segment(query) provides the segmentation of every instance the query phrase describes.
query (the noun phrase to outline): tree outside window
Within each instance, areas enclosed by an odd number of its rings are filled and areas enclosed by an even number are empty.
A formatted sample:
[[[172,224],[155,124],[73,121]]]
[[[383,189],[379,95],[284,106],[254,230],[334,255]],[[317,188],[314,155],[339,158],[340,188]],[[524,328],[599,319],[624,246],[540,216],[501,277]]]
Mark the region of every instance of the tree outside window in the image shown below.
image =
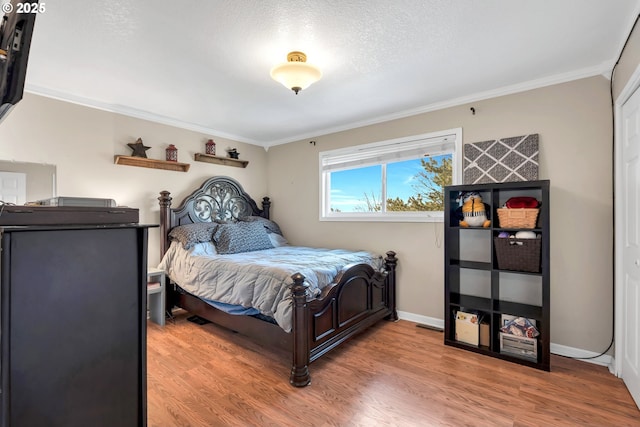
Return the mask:
[[[458,134],[414,139],[406,143],[394,141],[350,148],[351,150],[338,150],[335,154],[331,152],[321,153],[323,211],[320,219],[345,220],[352,220],[360,218],[365,220],[411,218],[415,220],[435,220],[443,218],[444,204],[444,187],[456,183]]]

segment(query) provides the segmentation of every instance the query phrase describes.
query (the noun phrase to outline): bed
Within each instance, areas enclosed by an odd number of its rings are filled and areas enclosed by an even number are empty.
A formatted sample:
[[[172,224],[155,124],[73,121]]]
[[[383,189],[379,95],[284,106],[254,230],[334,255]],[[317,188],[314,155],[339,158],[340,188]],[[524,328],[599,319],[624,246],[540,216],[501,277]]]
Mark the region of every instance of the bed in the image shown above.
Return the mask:
[[[176,208],[172,208],[172,199],[168,190],[160,193],[161,266],[171,280],[167,301],[169,307],[177,306],[201,318],[249,337],[261,345],[281,348],[292,353],[292,366],[289,379],[292,386],[301,387],[310,384],[309,364],[380,320],[398,320],[395,302],[396,269],[397,259],[392,250],[376,263],[365,259],[361,251],[353,251],[358,261],[342,265],[335,264],[353,258],[339,250],[327,250],[327,256],[338,256],[333,266],[327,264],[321,274],[306,267],[307,260],[323,259],[324,255],[316,255],[313,248],[300,248],[305,255],[295,255],[297,263],[287,261],[286,252],[299,249],[283,243],[279,245],[269,219],[270,201],[267,196],[262,199],[262,208],[246,193],[238,182],[229,177],[217,176],[208,179]],[[239,315],[228,309],[227,304],[215,304],[220,292],[203,293],[205,275],[216,282],[217,289],[224,286],[224,272],[231,271],[234,263],[247,262],[238,266],[238,270],[251,270],[258,264],[282,262],[283,271],[291,272],[275,285],[280,287],[270,292],[280,294],[283,299],[267,305],[266,314],[272,314],[267,307],[275,309],[274,316],[265,315],[259,301],[260,312]],[[194,244],[191,248],[179,247],[185,242],[177,238],[184,229],[211,229],[217,248],[225,248],[224,243],[231,245],[224,229],[239,229],[238,225],[255,230],[255,224],[263,224],[274,247],[241,252],[235,255],[233,248],[227,247],[229,255],[217,252],[206,242]],[[186,273],[178,273],[178,266],[187,263]],[[243,281],[235,276],[234,290]],[[261,236],[248,244],[253,245],[262,240]],[[321,277],[332,275],[325,284]],[[251,292],[259,286],[252,282]],[[275,261],[266,261],[273,255]],[[191,258],[185,251],[196,255]],[[254,302],[257,298],[250,292]],[[272,274],[270,269],[263,274]]]

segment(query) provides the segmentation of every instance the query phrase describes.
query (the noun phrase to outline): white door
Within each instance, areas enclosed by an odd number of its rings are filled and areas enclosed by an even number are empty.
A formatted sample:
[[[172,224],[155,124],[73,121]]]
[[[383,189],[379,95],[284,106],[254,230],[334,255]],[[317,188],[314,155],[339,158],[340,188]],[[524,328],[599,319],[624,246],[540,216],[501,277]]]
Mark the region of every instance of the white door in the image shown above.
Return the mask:
[[[26,173],[6,172],[0,172],[0,201],[20,205],[26,204]]]
[[[621,357],[621,376],[639,408],[640,406],[640,90],[636,90],[622,107],[621,136],[621,154],[620,165],[621,179],[619,193],[621,211],[618,217],[621,221],[615,226],[620,227],[617,234],[621,241],[617,247],[621,249],[621,275],[619,283],[617,302],[617,310],[621,310],[621,342],[616,342],[616,346],[621,345],[616,357]]]

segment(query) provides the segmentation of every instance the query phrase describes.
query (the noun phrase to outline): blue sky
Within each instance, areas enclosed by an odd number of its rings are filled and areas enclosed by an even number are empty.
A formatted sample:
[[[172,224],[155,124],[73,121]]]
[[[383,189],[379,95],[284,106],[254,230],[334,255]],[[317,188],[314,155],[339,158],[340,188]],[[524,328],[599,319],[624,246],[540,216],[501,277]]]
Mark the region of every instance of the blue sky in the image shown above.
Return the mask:
[[[357,206],[366,207],[365,193],[370,197],[373,192],[376,200],[380,200],[381,192],[381,166],[377,165],[369,167],[333,172],[331,176],[331,186],[332,208],[345,212],[355,212]],[[387,165],[387,198],[399,197],[405,201],[415,193],[412,185],[415,181],[415,177],[422,169],[420,159],[412,160],[394,163]]]
[[[338,209],[343,212],[351,212],[366,211],[367,204],[365,200],[365,193],[371,200],[372,194],[376,201],[380,201],[381,191],[381,179],[382,169],[380,165],[341,171],[335,171],[331,173],[331,208]],[[415,186],[421,182],[416,178],[420,172],[424,172],[420,158],[409,160],[387,164],[387,198],[394,199],[398,197],[405,201],[411,196],[416,194]],[[439,163],[445,158],[451,158],[450,153],[431,157]]]

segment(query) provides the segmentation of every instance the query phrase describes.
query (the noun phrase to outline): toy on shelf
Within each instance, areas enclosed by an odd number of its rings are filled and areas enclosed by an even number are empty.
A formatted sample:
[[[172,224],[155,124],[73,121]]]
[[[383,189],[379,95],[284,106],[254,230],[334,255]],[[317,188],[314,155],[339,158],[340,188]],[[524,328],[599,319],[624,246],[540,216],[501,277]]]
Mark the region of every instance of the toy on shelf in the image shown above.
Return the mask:
[[[456,201],[463,204],[456,210],[456,214],[459,220],[459,226],[464,227],[489,227],[491,223],[489,216],[490,209],[489,205],[483,202],[480,193],[473,191],[468,192],[460,192],[460,194]]]

